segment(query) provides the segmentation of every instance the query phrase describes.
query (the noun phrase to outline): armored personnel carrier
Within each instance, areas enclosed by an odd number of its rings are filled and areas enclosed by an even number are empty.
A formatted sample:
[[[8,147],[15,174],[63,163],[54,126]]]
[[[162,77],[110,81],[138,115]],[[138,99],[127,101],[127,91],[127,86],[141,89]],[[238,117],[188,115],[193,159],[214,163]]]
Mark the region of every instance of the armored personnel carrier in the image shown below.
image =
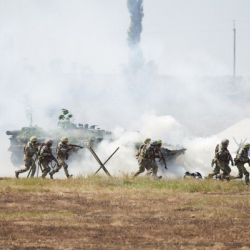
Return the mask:
[[[10,136],[10,148],[7,150],[11,152],[11,158],[10,156],[11,161],[14,166],[19,167],[23,164],[23,151],[24,147],[29,140],[31,136],[36,136],[38,139],[38,143],[43,143],[45,139],[49,138],[53,140],[52,150],[55,155],[56,147],[62,136],[67,136],[69,139],[69,143],[84,146],[89,146],[93,147],[105,139],[110,140],[112,139],[112,133],[108,131],[102,130],[95,125],[90,126],[87,124],[84,125],[82,124],[75,125],[68,128],[59,128],[55,130],[45,131],[41,128],[37,126],[31,127],[24,127],[20,130],[15,130],[7,131],[6,134]],[[78,152],[77,148],[74,152]]]

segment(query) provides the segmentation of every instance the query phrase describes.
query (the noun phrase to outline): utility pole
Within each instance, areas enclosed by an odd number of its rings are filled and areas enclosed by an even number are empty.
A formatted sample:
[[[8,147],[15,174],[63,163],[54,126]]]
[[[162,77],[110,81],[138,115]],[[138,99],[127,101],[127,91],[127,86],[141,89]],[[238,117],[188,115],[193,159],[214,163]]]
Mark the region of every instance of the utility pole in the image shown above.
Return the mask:
[[[233,64],[233,76],[235,81],[236,73],[236,31],[235,24],[235,20],[233,20],[233,24],[234,26],[233,30],[234,34],[234,48],[233,53],[234,57]]]

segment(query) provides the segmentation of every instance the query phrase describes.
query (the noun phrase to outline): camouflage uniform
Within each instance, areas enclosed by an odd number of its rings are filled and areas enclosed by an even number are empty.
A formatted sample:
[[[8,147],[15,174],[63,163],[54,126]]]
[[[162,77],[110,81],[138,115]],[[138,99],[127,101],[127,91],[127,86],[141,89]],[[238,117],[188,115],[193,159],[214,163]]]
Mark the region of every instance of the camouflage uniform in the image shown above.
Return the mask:
[[[213,176],[220,174],[220,169],[217,158],[216,159],[216,154],[217,154],[219,149],[219,145],[218,143],[215,149],[215,156],[213,160],[212,159],[212,164],[211,164],[213,168],[214,163],[215,165],[215,166],[213,170],[208,176],[208,178],[213,178]]]
[[[50,172],[51,168],[50,169],[49,165],[52,161],[52,153],[51,148],[47,145],[43,145],[40,150],[40,154],[38,160],[38,164],[42,166],[42,178],[45,178],[48,173]]]
[[[239,172],[238,176],[235,178],[239,179],[237,178],[241,179],[243,177],[243,173],[245,176],[245,180],[247,185],[249,182],[249,173],[246,169],[244,165],[246,163],[248,163],[249,165],[250,159],[249,160],[248,155],[249,147],[246,146],[250,144],[245,144],[247,145],[243,145],[237,152],[236,158],[234,160]]]
[[[230,176],[231,169],[229,166],[229,161],[232,161],[232,165],[233,165],[233,161],[230,153],[228,149],[227,148],[229,141],[228,142],[228,143],[221,142],[223,143],[219,144],[218,151],[215,156],[217,160],[216,161],[219,167],[222,172],[221,178],[224,179],[226,179],[225,178],[229,180]]]
[[[145,143],[141,144],[138,151],[136,155],[137,159],[138,159],[139,169],[134,175],[134,177],[135,177],[142,173],[146,170],[149,170],[150,161],[149,160],[146,156],[146,151],[149,146],[149,144],[148,143]]]
[[[35,144],[30,141],[25,145],[24,150],[24,162],[25,168],[24,168],[20,170],[16,171],[16,177],[18,178],[18,174],[28,171],[32,166],[31,177],[34,177],[36,169],[36,165],[33,159],[33,157],[37,152],[37,150],[38,144]]]
[[[147,175],[151,175],[156,177],[157,175],[158,170],[158,166],[155,160],[155,159],[159,157],[159,147],[157,147],[157,142],[154,142],[147,148],[146,153],[147,157],[149,160],[149,169],[146,174]]]
[[[67,177],[68,178],[72,176],[73,175],[69,175],[68,170],[68,166],[65,162],[65,161],[68,157],[68,151],[72,148],[67,143],[59,142],[57,146],[56,152],[57,154],[57,158],[59,165],[56,166],[50,173],[50,177],[53,178],[53,174],[57,172],[63,167],[64,169],[65,174]]]

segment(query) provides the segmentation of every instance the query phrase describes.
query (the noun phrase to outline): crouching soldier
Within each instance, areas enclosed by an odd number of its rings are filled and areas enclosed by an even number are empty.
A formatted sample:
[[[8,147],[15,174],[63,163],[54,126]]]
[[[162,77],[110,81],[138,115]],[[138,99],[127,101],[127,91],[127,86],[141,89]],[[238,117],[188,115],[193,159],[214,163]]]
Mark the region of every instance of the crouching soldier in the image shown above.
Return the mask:
[[[228,139],[224,139],[224,141],[223,139],[219,145],[218,151],[215,156],[217,160],[218,161],[216,161],[221,171],[222,171],[221,178],[224,179],[230,180],[230,176],[231,168],[229,167],[229,163],[231,160],[231,164],[233,167],[234,163],[230,153],[228,149],[229,141]]]
[[[151,139],[149,138],[147,138],[140,146],[138,151],[135,156],[138,160],[139,170],[134,174],[134,178],[135,177],[142,173],[146,170],[149,170],[149,159],[147,159],[145,153],[146,153],[146,149],[149,147]]]
[[[15,174],[16,178],[19,178],[19,174],[22,173],[23,173],[31,169],[31,177],[34,177],[36,170],[36,166],[35,161],[33,158],[33,156],[37,154],[37,152],[39,144],[37,144],[37,137],[33,136],[32,136],[27,144],[25,145],[24,150],[24,162],[25,168],[21,169],[22,170],[15,171]]]
[[[243,145],[237,152],[236,158],[234,160],[239,172],[237,177],[235,178],[237,179],[241,179],[243,176],[244,173],[245,177],[245,181],[248,186],[249,182],[249,173],[246,169],[244,165],[246,163],[248,163],[250,166],[250,158],[249,160],[248,155],[250,144],[248,143],[247,143]]]
[[[61,142],[59,142],[56,149],[58,164],[49,174],[50,174],[50,178],[53,179],[53,175],[57,172],[63,167],[64,169],[65,174],[67,177],[68,178],[72,177],[74,175],[69,175],[68,170],[68,166],[65,161],[66,160],[68,159],[68,152],[72,149],[74,149],[75,148],[71,146],[73,145],[68,145],[68,138],[64,137],[62,137],[61,140]]]
[[[53,160],[58,164],[57,160],[55,158],[52,153],[51,148],[53,141],[49,139],[47,139],[43,145],[41,147],[39,151],[39,155],[38,162],[39,166],[42,166],[42,178],[45,178],[48,173],[50,172],[51,168],[50,169],[49,165],[52,161]]]

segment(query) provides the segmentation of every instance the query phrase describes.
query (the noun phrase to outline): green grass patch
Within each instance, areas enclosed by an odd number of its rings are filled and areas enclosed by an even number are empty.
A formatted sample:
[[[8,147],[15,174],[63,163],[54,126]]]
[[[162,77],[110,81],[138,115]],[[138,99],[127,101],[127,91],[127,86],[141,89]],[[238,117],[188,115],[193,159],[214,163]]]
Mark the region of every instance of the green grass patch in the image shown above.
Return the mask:
[[[203,179],[204,180],[190,179],[158,179],[143,177],[133,178],[127,175],[111,178],[99,175],[93,175],[86,178],[81,176],[73,179],[57,179],[53,180],[47,179],[43,180],[40,178],[27,179],[27,178],[14,179],[14,178],[5,179],[0,182],[0,192],[6,193],[11,192],[77,192],[96,191],[100,190],[113,191],[119,190],[130,191],[143,190],[153,192],[177,192],[200,193],[198,192],[207,193],[229,193],[249,192],[249,189],[243,181],[237,181],[233,180],[228,182],[226,181],[209,180]]]

